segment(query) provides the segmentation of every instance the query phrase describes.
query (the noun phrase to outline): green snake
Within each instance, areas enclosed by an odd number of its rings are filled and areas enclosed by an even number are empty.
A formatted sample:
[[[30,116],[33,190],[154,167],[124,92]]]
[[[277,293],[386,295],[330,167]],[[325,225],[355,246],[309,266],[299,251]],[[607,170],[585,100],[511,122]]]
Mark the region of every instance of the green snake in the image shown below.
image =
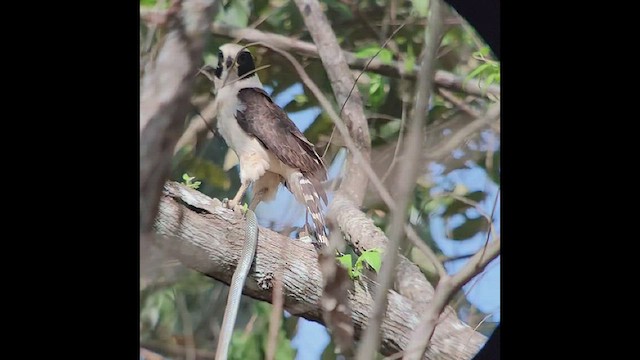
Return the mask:
[[[258,237],[258,223],[254,212],[250,208],[245,211],[246,218],[245,241],[239,262],[233,274],[228,295],[221,329],[218,342],[215,360],[226,360],[231,339],[237,315],[243,288],[246,278],[251,267],[256,250]]]

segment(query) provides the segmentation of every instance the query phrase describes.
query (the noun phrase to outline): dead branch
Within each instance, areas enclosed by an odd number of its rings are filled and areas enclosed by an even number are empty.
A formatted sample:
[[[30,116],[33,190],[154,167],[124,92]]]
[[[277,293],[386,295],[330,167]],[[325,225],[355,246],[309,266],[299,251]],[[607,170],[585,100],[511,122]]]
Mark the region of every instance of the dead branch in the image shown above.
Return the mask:
[[[241,216],[223,207],[218,199],[212,199],[197,191],[170,181],[164,188],[155,225],[156,233],[156,245],[177,258],[186,266],[227,284],[231,281],[232,274],[237,264],[244,239],[244,221]],[[273,275],[283,268],[282,283],[284,294],[284,309],[294,315],[323,324],[320,302],[322,291],[322,277],[318,266],[317,255],[312,245],[290,239],[266,228],[261,227],[255,261],[243,291],[246,296],[268,302],[272,302]],[[450,316],[436,325],[431,344],[423,359],[471,359],[480,349],[487,338],[462,322],[455,316]],[[420,313],[414,309],[411,301],[393,291],[388,291],[389,304],[382,320],[380,353],[390,355],[404,349],[408,343],[409,335],[418,323]],[[369,281],[355,282],[353,291],[349,294],[356,340],[360,338],[368,323],[373,304],[371,292],[377,284]],[[288,242],[288,250],[285,255],[279,252],[284,241]]]

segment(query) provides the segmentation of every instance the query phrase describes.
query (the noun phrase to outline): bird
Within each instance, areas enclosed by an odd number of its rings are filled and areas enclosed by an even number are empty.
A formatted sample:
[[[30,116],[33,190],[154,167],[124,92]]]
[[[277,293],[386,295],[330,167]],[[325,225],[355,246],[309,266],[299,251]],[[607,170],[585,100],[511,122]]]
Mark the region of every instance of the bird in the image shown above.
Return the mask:
[[[219,47],[217,67],[213,71],[213,78],[217,107],[217,130],[226,143],[236,154],[239,160],[239,173],[241,185],[233,199],[227,201],[227,206],[232,209],[236,208],[249,187],[253,184],[253,195],[249,208],[254,210],[261,201],[267,202],[273,200],[281,183],[292,193],[296,201],[304,205],[313,222],[316,238],[311,241],[318,250],[324,248],[328,243],[325,221],[322,210],[327,203],[327,197],[322,184],[327,178],[327,169],[322,157],[316,152],[313,144],[304,135],[281,107],[277,105],[264,89],[256,71],[256,66],[251,53],[243,45],[228,43]],[[305,219],[305,228],[308,223]]]

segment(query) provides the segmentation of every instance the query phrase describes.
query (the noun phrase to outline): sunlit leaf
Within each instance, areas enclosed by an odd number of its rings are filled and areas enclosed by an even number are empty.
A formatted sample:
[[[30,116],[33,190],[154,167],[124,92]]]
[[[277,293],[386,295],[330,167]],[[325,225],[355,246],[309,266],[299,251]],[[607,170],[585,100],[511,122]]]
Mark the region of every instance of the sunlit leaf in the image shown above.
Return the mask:
[[[353,266],[351,254],[345,254],[337,258],[338,260],[341,265],[350,272],[351,272],[352,266]]]
[[[366,251],[362,253],[356,262],[356,268],[362,268],[362,262],[366,262],[368,264],[374,269],[376,273],[379,272],[381,265],[382,257],[381,255],[382,253],[380,249],[375,248]]]

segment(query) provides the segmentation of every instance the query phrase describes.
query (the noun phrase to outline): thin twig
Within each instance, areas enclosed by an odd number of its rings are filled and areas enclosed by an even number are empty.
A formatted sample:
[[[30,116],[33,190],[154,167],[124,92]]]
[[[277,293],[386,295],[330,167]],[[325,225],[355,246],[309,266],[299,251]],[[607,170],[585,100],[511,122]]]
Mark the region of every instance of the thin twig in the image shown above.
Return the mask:
[[[393,169],[398,158],[398,153],[401,146],[402,141],[404,134],[405,123],[406,117],[406,106],[407,104],[403,96],[402,103],[402,110],[400,127],[398,137],[394,151],[393,157],[391,162],[387,170],[381,179],[384,182]]]
[[[487,234],[486,240],[483,248],[486,248],[490,238],[490,234],[491,234],[493,229],[494,229],[493,223],[493,219],[495,214],[496,207],[497,205],[500,192],[500,188],[498,188],[495,199],[494,200],[490,217],[491,226]]]

